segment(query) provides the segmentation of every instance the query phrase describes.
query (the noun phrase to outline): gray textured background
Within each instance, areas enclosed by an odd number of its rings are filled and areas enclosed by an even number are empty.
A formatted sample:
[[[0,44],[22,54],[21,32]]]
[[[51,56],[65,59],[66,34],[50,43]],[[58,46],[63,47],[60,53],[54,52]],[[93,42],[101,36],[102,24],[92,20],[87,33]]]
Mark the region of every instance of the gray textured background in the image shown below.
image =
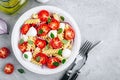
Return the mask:
[[[104,42],[100,45],[90,52],[88,60],[85,66],[82,68],[81,73],[77,79],[78,80],[120,80],[120,0],[49,0],[51,1],[45,4],[40,4],[36,2],[33,0],[29,0],[28,4],[22,9],[16,14],[18,15],[12,15],[12,16],[4,14],[0,12],[0,18],[2,18],[6,20],[10,26],[9,25],[10,31],[11,34],[12,30],[12,29],[16,21],[24,12],[33,7],[41,5],[52,5],[61,8],[71,14],[78,24],[80,28],[82,37],[82,42],[86,39],[93,41],[103,40]],[[6,46],[10,48],[11,50],[11,54],[7,59],[3,59],[5,60],[0,59],[0,80],[45,80],[59,80],[62,75],[63,72],[56,74],[47,76],[43,75],[39,75],[31,72],[25,69],[26,73],[24,74],[22,74],[18,73],[17,69],[19,68],[23,68],[18,62],[14,56],[12,52],[10,40],[10,35],[0,35],[0,47]],[[9,75],[4,74],[2,70],[4,66],[7,62],[10,62],[14,64],[15,66],[15,71],[13,74]]]

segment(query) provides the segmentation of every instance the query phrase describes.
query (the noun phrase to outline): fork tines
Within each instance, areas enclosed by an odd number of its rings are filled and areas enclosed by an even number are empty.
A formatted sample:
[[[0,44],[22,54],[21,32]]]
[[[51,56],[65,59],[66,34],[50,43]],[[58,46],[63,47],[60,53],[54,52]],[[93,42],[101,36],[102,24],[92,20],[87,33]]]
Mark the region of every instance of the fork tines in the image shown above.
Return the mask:
[[[85,42],[81,48],[80,47],[79,54],[83,56],[88,52],[86,51],[90,51],[89,50],[92,45],[92,43],[91,42],[87,40],[86,42],[85,40]]]

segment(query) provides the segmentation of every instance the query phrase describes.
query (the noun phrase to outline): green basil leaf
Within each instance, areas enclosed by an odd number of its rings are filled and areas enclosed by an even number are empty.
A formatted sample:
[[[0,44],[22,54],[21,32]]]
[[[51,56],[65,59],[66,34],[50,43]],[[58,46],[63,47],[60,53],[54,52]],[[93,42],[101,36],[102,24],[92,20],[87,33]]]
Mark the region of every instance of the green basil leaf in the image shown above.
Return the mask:
[[[38,32],[38,34],[42,34],[43,32],[43,30],[41,28]]]
[[[40,57],[39,55],[36,59],[37,63],[38,62],[40,61]]]
[[[49,49],[49,45],[46,45],[45,49],[48,50]]]
[[[28,59],[28,55],[26,54],[24,54],[24,56],[27,60]]]
[[[50,34],[51,38],[54,38],[54,34],[52,33]]]
[[[59,63],[58,62],[54,62],[53,65],[55,66],[59,66]]]
[[[51,21],[51,19],[49,17],[47,21],[49,24]]]
[[[21,74],[26,72],[24,70],[20,68],[21,69],[17,69],[20,74],[21,72]]]
[[[63,44],[67,44],[68,42],[68,40],[63,39],[62,42]]]
[[[58,55],[62,55],[62,50],[61,48],[58,52]]]
[[[62,16],[60,16],[61,20],[64,21],[66,19]]]
[[[29,40],[28,39],[28,43],[32,45],[33,43],[33,41]]]
[[[63,59],[62,62],[63,65],[66,61],[66,59]]]
[[[22,44],[24,41],[22,38],[19,43]]]
[[[59,28],[57,32],[58,34],[62,33],[63,29],[61,28]]]

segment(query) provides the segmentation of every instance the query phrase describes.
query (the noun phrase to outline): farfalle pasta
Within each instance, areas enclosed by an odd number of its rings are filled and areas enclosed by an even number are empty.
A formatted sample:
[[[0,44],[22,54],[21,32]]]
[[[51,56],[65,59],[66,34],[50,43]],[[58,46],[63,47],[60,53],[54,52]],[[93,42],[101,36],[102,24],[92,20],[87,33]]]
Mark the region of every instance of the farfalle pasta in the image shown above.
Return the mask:
[[[18,45],[18,47],[22,53],[22,57],[27,61],[31,61],[30,62],[39,66],[45,66],[51,69],[57,68],[60,65],[65,63],[72,53],[71,52],[72,47],[74,42],[75,33],[72,27],[69,22],[66,22],[64,17],[63,16],[58,14],[59,13],[52,13],[46,10],[41,10],[41,11],[37,13],[33,13],[30,18],[25,21],[20,30],[21,37],[20,38]]]

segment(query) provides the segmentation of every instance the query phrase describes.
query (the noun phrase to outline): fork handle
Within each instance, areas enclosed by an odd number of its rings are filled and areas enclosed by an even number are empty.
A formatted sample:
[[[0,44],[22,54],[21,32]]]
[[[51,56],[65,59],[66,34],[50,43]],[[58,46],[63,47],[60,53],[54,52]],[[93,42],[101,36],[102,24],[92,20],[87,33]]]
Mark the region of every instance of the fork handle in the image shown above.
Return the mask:
[[[61,80],[68,80],[70,76],[70,74],[65,73],[65,74],[62,78]]]
[[[73,69],[76,65],[76,63],[74,62],[71,68],[66,71],[61,80],[69,80],[70,77],[73,71],[72,72]],[[75,60],[76,60],[76,59],[75,58]]]
[[[68,80],[76,80],[76,79],[78,76],[80,72],[78,71],[76,72],[75,72],[71,78]]]

